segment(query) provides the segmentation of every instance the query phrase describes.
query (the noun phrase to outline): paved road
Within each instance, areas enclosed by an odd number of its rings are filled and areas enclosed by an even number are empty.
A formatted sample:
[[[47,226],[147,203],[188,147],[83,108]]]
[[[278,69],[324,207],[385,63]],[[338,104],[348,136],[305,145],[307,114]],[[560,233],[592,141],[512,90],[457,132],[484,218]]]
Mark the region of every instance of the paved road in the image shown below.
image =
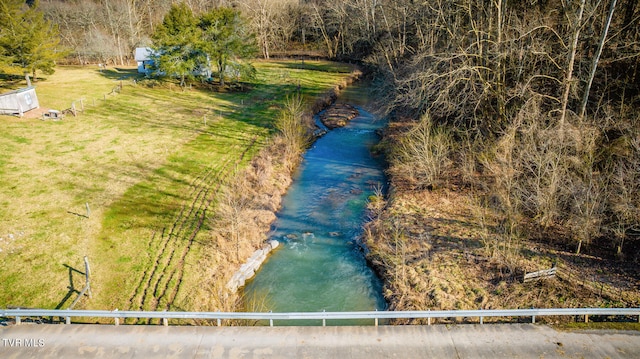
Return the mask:
[[[352,327],[191,327],[76,325],[24,324],[19,326],[0,327],[0,358],[168,358],[404,358],[620,358],[640,358],[640,332],[601,331],[581,332],[560,332],[542,325],[520,324],[461,325]]]

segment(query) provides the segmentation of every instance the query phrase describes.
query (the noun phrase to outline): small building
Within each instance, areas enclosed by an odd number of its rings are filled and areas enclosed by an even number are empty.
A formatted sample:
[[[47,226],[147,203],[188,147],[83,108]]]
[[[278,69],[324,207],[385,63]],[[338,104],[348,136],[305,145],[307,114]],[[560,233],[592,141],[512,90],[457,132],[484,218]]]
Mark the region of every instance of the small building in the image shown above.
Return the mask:
[[[39,103],[34,86],[28,86],[28,87],[8,92],[0,95],[0,114],[23,116],[24,113],[31,110],[39,108]]]
[[[153,69],[154,64],[154,60],[152,58],[153,50],[147,47],[135,48],[135,60],[138,66],[138,73],[150,74]]]

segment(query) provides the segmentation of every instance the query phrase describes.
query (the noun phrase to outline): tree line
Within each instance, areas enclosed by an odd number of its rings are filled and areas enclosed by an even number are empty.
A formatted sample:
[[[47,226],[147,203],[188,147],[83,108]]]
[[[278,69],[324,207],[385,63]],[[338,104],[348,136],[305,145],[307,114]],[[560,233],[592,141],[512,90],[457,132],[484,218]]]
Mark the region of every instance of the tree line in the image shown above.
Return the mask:
[[[133,60],[133,50],[137,47],[151,46],[153,42],[153,35],[173,6],[184,6],[197,17],[214,9],[227,8],[240,12],[248,22],[247,27],[255,35],[260,51],[264,57],[268,58],[271,52],[284,49],[285,45],[292,39],[292,35],[299,23],[299,17],[295,14],[298,2],[291,0],[260,0],[256,1],[244,0],[238,1],[216,0],[186,0],[182,1],[166,0],[76,0],[70,1],[50,0],[40,2],[39,7],[49,21],[58,27],[62,44],[74,55],[67,59],[79,64],[92,63],[101,63],[117,65],[130,64]]]

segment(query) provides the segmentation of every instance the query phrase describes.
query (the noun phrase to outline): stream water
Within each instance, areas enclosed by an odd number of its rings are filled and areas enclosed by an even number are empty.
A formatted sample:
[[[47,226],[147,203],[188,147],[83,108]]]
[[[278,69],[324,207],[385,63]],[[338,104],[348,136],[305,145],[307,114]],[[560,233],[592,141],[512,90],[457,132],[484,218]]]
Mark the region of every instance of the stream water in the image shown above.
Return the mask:
[[[365,220],[368,197],[385,184],[382,161],[371,155],[370,148],[380,140],[375,131],[385,124],[359,106],[360,116],[354,119],[345,127],[333,130],[318,139],[305,155],[302,163],[294,176],[294,181],[286,194],[269,238],[278,240],[281,244],[266,261],[253,279],[248,282],[244,290],[247,309],[253,311],[292,312],[384,310],[386,305],[381,292],[381,282],[367,264],[358,241]],[[279,323],[301,325],[299,322]]]

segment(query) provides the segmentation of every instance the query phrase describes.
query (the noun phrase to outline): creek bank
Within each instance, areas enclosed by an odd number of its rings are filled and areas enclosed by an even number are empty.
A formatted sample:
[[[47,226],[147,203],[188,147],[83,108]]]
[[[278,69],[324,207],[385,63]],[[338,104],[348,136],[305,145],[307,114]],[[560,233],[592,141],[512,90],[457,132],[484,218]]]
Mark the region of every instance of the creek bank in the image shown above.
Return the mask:
[[[251,278],[275,247],[272,242],[264,244],[271,226],[276,218],[275,214],[281,207],[282,196],[286,193],[291,182],[293,173],[301,161],[301,156],[296,155],[295,158],[288,158],[288,151],[282,149],[287,146],[281,140],[276,138],[270,146],[264,149],[255,157],[247,170],[238,176],[249,182],[238,190],[240,196],[245,198],[236,201],[249,203],[243,211],[248,214],[238,216],[246,219],[243,223],[246,241],[242,246],[240,258],[254,250],[248,260],[241,264],[239,268],[233,263],[227,267],[219,266],[215,269],[220,270],[225,278],[230,278],[222,285],[214,283],[212,292],[219,292],[222,286],[227,293],[223,296],[232,300],[228,295],[234,296],[247,280]],[[334,106],[341,92],[349,86],[360,79],[362,72],[356,67],[349,76],[324,94],[315,99],[305,116],[308,120],[310,130],[314,127],[311,123],[312,116],[310,112],[317,115]],[[267,211],[270,215],[262,214],[260,218],[270,217],[269,221],[259,220],[255,213]],[[209,257],[216,257],[220,254],[212,253]],[[234,268],[238,268],[235,272],[229,271]],[[203,265],[207,265],[207,261],[203,261]],[[265,252],[266,247],[272,248]],[[230,259],[234,255],[229,254]],[[263,258],[259,261],[254,259]]]

